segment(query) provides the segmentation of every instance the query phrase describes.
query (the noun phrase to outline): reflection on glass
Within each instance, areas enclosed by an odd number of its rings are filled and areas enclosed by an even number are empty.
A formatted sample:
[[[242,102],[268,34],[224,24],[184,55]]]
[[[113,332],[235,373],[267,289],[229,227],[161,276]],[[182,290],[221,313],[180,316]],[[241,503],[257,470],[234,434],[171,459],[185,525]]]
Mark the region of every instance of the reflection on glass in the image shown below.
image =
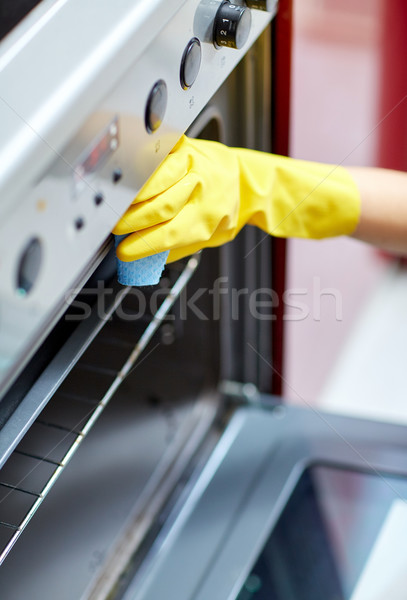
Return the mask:
[[[392,508],[398,502],[407,498],[407,481],[401,478],[389,477],[315,465],[304,472],[271,534],[258,560],[239,594],[237,600],[353,600],[352,596],[372,551],[378,542]],[[405,540],[406,550],[405,570],[407,573],[407,540]]]

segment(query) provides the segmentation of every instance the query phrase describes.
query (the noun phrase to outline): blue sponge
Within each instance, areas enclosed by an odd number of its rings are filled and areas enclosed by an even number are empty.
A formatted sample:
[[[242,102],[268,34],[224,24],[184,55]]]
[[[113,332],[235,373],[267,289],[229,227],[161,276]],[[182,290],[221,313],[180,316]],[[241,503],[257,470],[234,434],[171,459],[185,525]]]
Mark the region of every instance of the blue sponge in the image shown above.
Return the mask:
[[[131,262],[125,262],[117,259],[117,277],[120,284],[128,286],[141,286],[154,285],[158,283],[165,265],[170,251],[166,251]],[[127,236],[125,235],[115,236],[115,247]]]

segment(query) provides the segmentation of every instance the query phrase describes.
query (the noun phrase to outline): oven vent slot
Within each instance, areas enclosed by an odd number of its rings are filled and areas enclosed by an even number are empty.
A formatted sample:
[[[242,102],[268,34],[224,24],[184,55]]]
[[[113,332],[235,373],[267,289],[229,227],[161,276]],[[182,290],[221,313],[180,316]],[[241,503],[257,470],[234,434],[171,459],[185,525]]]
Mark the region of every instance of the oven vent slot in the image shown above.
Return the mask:
[[[86,351],[53,396],[51,403],[47,404],[10,455],[0,471],[0,561],[1,565],[64,469],[137,361],[195,271],[199,263],[199,258],[196,254],[189,260],[168,294],[148,323],[135,345],[126,336],[118,337],[109,333],[109,321],[93,346]],[[50,378],[55,386],[52,373],[43,372],[42,379]],[[124,297],[130,288],[124,288],[120,300]],[[109,364],[103,364],[103,357],[109,357]],[[115,301],[111,314],[118,308]],[[48,368],[52,371],[53,361]],[[112,356],[117,364],[112,364]],[[85,321],[84,327],[90,327]]]

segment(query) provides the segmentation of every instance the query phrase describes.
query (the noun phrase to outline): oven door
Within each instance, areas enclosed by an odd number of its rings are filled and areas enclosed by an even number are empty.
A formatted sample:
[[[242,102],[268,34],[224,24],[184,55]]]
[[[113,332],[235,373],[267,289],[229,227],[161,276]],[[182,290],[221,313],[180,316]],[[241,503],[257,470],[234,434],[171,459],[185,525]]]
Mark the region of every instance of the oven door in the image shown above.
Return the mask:
[[[122,600],[151,600],[166,597],[184,600],[340,600],[405,598],[407,547],[407,439],[405,427],[331,415],[293,407],[276,406],[271,397],[259,396],[251,404],[237,410],[202,472],[182,502],[172,513],[145,562],[145,567],[135,577]]]

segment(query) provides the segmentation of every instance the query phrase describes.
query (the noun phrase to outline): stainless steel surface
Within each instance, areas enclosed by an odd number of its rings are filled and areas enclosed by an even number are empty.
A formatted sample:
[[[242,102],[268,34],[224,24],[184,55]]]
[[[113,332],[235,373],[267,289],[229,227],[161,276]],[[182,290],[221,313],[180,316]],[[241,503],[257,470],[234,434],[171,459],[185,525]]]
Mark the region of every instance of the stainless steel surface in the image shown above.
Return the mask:
[[[201,23],[197,11],[201,0],[127,0],[95,6],[91,1],[70,0],[57,2],[14,43],[0,50],[0,121],[2,125],[2,139],[0,143],[0,251],[5,258],[0,267],[1,290],[0,379],[4,391],[37,347],[39,333],[45,331],[49,314],[63,301],[78,277],[144,182],[199,113],[268,24],[274,14],[253,10],[249,40],[241,50],[226,48],[216,50],[212,43],[203,43],[201,68],[196,81],[188,91],[181,88],[179,76],[183,51]],[[157,80],[165,80],[168,90],[168,104],[161,127],[150,136],[144,125],[146,102]],[[42,244],[42,257],[37,276],[28,294],[16,287],[21,256],[34,238]],[[117,140],[103,163],[94,172],[83,172],[83,152],[94,144],[113,122],[117,125]],[[117,167],[123,171],[123,178],[115,184],[112,174]],[[101,194],[105,200],[97,205],[94,197]],[[220,1],[210,0],[217,7]]]
[[[108,92],[117,85],[122,77],[186,0],[122,0],[114,5],[108,2],[95,6],[93,2],[80,0],[61,0],[56,2],[38,18],[32,14],[30,26],[20,35],[0,47],[0,84],[2,91],[2,101],[0,107],[0,119],[4,127],[0,150],[1,161],[0,184],[2,199],[0,214],[4,217],[18,197],[55,159],[55,154],[65,146],[75,132]]]
[[[38,492],[33,493],[24,487],[24,475],[17,485],[10,484],[2,478],[5,472],[0,472],[0,488],[8,490],[6,497],[2,501],[7,500],[13,502],[13,498],[8,497],[15,492],[25,493],[35,500],[20,523],[0,522],[0,527],[6,527],[14,532],[11,538],[2,550],[0,547],[0,565],[1,565],[57,480],[114,395],[130,372],[139,357],[159,327],[193,274],[199,263],[197,256],[192,256],[168,295],[164,300],[127,359],[97,405],[89,410],[85,423],[80,422],[73,428],[50,423],[50,427],[62,428],[72,439],[61,460],[50,462],[55,466],[55,470],[42,489]],[[77,361],[106,322],[121,303],[130,288],[123,288],[107,313],[103,321],[96,324],[92,321],[86,319],[84,330],[79,330],[79,336],[75,334],[68,344],[64,347],[60,357],[49,365],[48,370],[31,390],[27,401],[32,410],[30,422],[25,423],[14,439],[9,439],[7,453],[11,452],[50,398]],[[39,457],[37,461],[50,461],[49,455],[53,449],[43,457]],[[44,393],[44,381],[48,381],[49,389]],[[54,372],[57,365],[60,372],[59,376]],[[84,333],[88,333],[89,337],[84,339]],[[89,334],[89,321],[92,326]],[[11,420],[16,423],[15,416]],[[35,461],[37,457],[30,455]]]

